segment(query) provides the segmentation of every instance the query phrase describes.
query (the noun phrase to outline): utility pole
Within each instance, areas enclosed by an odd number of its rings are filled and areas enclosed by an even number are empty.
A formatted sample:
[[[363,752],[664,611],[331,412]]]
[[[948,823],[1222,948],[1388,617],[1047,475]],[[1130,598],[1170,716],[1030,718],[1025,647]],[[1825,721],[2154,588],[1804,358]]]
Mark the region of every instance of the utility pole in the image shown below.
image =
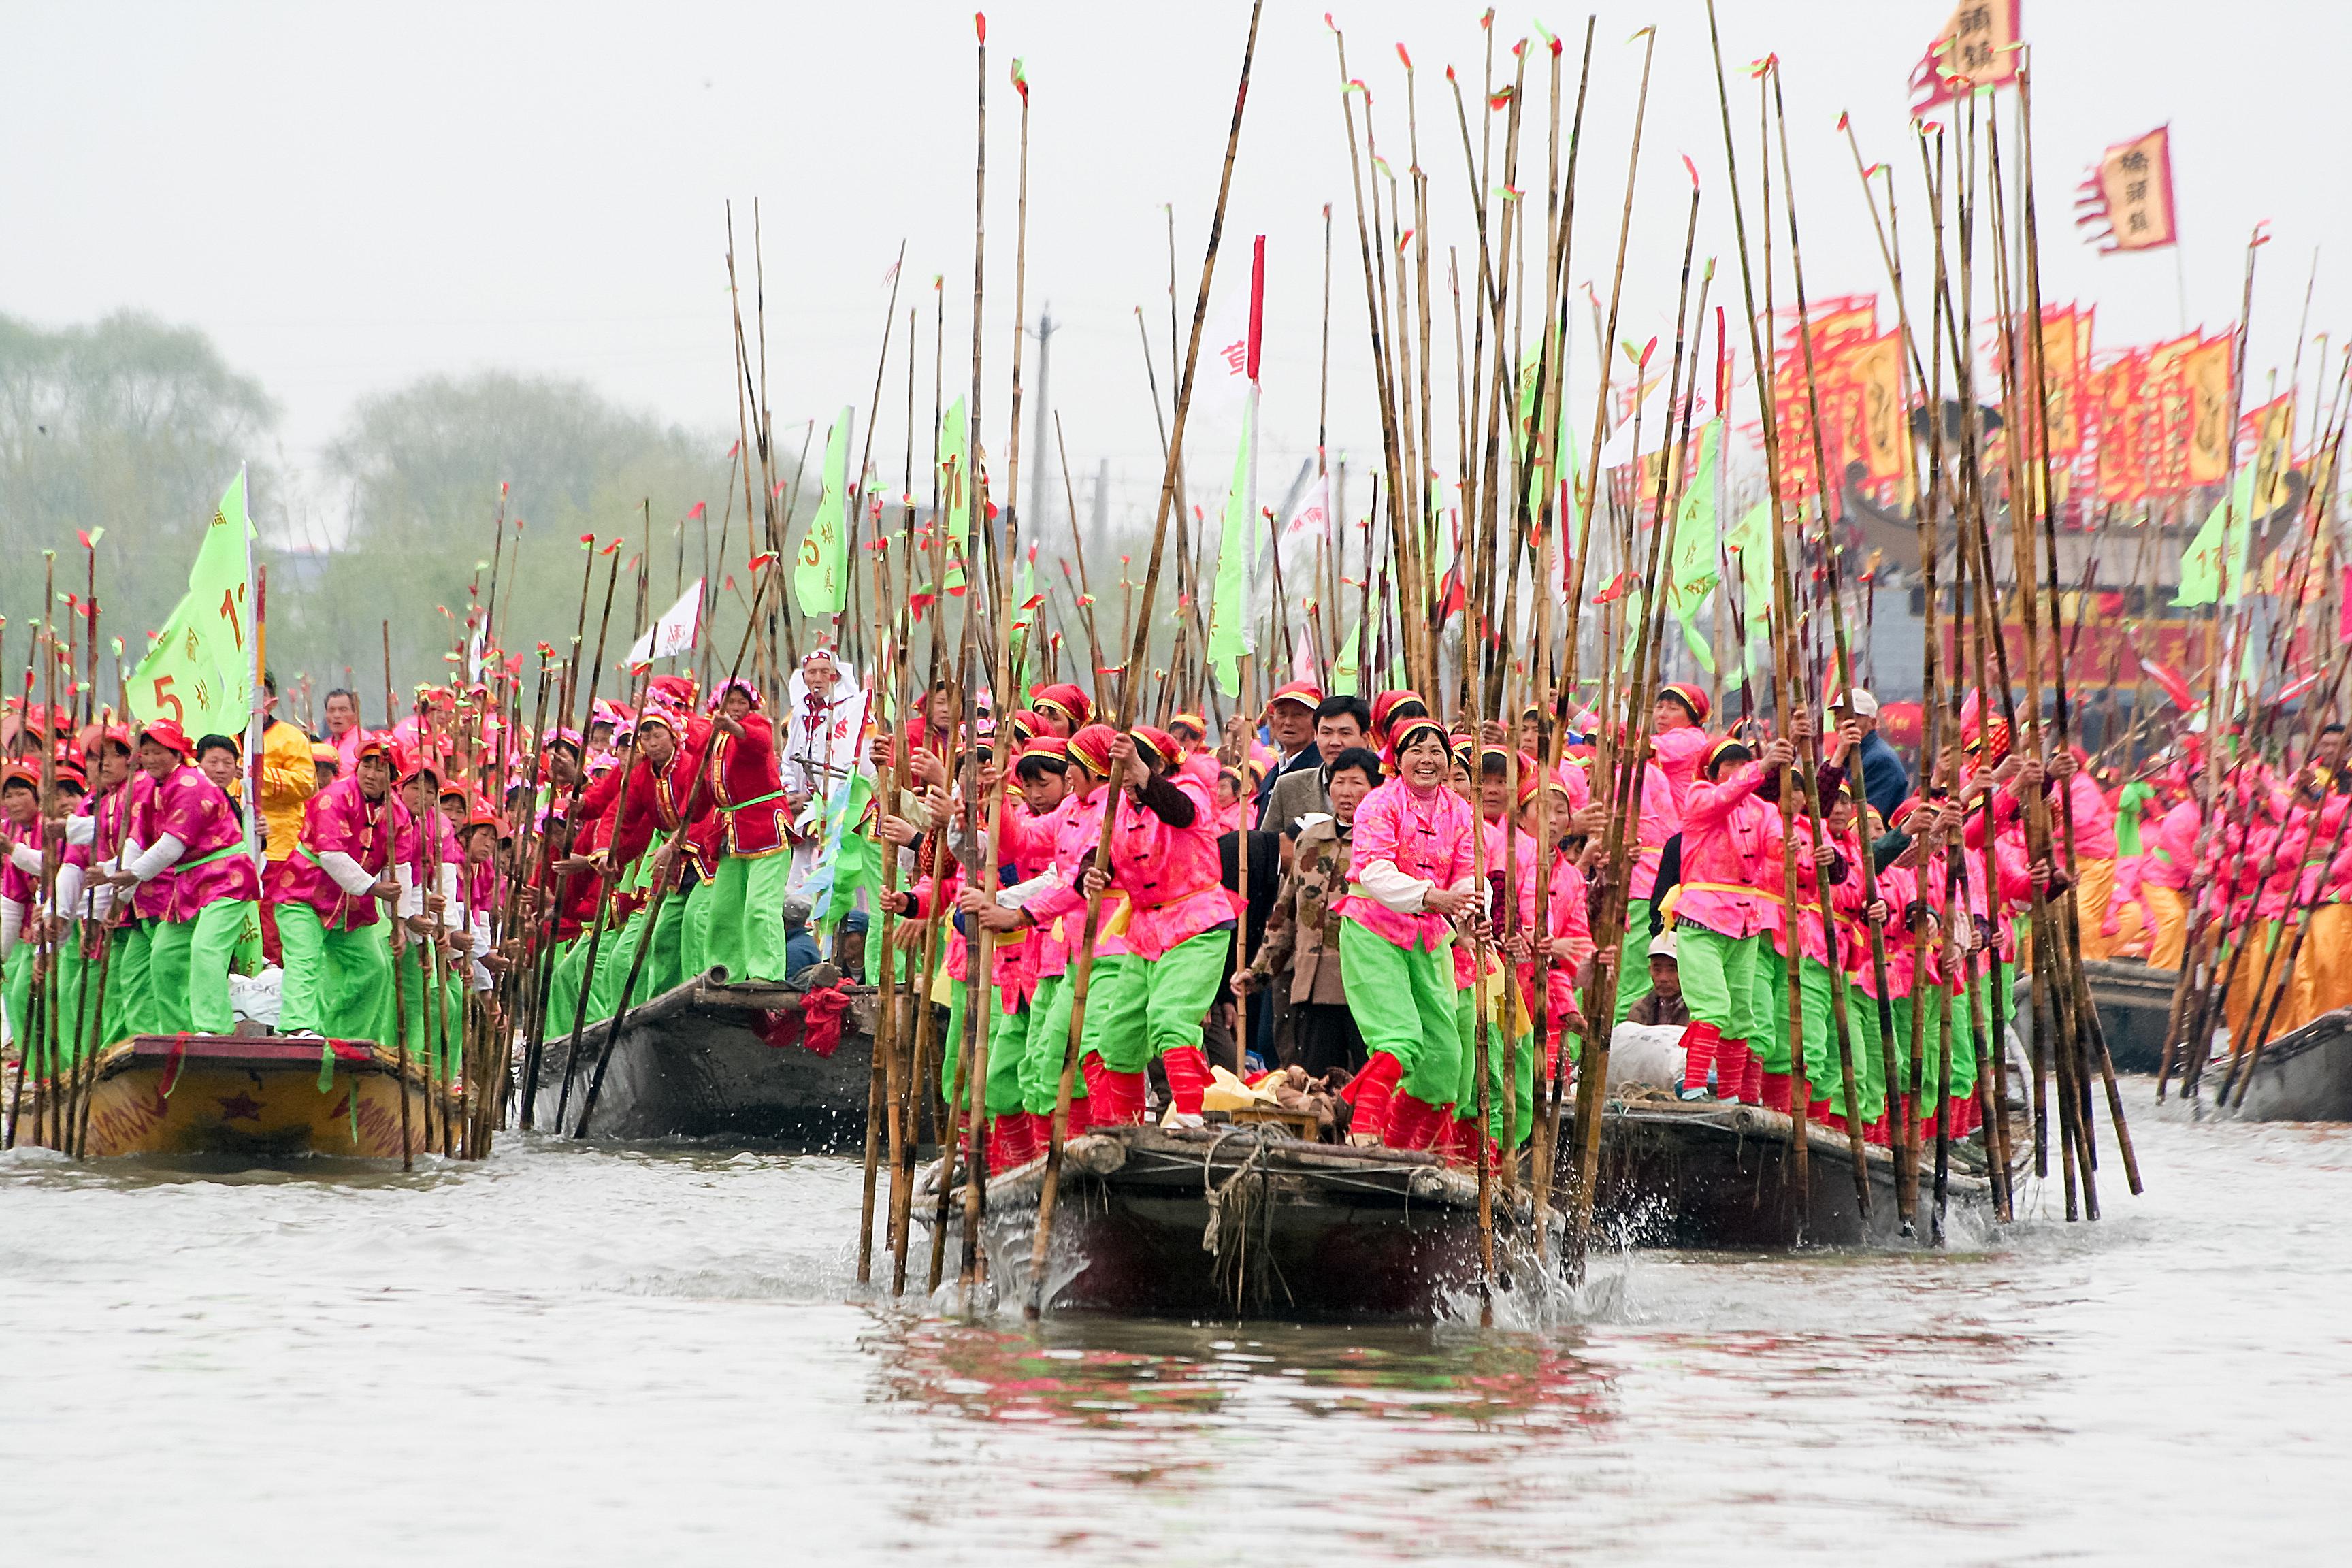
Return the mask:
[[[1042,459],[1043,455],[1054,449],[1048,440],[1051,403],[1049,399],[1050,339],[1058,325],[1051,319],[1049,300],[1042,310],[1035,335],[1039,345],[1035,389],[1036,409],[1035,450],[1042,456],[1032,470],[1032,484],[1029,510],[1031,538],[1045,538],[1046,475],[1053,465]]]

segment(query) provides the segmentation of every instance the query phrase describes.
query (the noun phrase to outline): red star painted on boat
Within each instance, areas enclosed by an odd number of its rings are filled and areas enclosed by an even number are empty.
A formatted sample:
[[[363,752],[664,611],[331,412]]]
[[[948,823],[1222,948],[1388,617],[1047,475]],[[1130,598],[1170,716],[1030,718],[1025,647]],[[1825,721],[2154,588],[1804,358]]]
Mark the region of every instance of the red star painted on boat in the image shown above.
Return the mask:
[[[229,1097],[216,1097],[221,1107],[224,1120],[231,1121],[242,1120],[259,1121],[262,1104],[241,1089],[236,1095]]]

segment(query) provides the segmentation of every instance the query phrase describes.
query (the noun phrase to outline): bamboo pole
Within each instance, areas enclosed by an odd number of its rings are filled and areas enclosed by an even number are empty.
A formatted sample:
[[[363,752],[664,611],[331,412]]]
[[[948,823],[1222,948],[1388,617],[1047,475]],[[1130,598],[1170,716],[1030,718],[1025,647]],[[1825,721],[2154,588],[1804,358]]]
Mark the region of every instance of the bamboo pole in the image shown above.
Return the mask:
[[[1129,669],[1139,669],[1144,660],[1182,450],[1201,342],[1231,188],[1264,0],[1254,0],[1221,174],[1218,195],[1202,264],[1183,373],[1179,384],[1175,414],[1135,639],[1129,648]],[[1100,922],[1100,892],[1089,891],[1082,942],[1072,974],[1073,1015],[1058,1083],[1024,1312],[1033,1320],[1042,1312],[1045,1267],[1050,1256],[1053,1219],[1084,1026],[1087,990]],[[1107,868],[1124,781],[1114,764],[1106,798],[1095,863]],[[1122,681],[1118,730],[1131,729],[1138,693],[1134,681]]]

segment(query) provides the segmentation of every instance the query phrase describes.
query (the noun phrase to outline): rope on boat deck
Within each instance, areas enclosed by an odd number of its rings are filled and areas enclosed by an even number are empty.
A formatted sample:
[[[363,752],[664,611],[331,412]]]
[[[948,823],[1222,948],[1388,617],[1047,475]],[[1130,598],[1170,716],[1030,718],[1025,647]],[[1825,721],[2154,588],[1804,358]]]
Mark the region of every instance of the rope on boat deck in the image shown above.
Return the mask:
[[[1265,1128],[1235,1126],[1219,1134],[1204,1154],[1202,1163],[1203,1194],[1210,1211],[1201,1244],[1213,1257],[1212,1270],[1229,1303],[1239,1311],[1246,1296],[1258,1302],[1268,1299],[1267,1273],[1282,1289],[1286,1302],[1296,1300],[1273,1259],[1270,1240],[1273,1206],[1270,1202],[1269,1134]],[[1213,1162],[1225,1142],[1240,1137],[1251,1144],[1249,1155],[1221,1184],[1213,1179]],[[1254,1269],[1249,1243],[1252,1227],[1257,1229],[1257,1257]]]

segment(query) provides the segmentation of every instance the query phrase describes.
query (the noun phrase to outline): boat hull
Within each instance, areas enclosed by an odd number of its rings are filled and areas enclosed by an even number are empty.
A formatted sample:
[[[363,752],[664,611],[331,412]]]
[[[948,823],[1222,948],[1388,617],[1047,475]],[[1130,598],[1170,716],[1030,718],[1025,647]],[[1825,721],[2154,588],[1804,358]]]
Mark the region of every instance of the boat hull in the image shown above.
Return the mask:
[[[1056,1201],[1047,1310],[1152,1317],[1271,1315],[1304,1321],[1431,1320],[1445,1315],[1481,1279],[1475,1178],[1429,1155],[1304,1143],[1274,1130],[1175,1131],[1137,1127],[1080,1137],[1070,1143]],[[985,1236],[991,1278],[1015,1289],[1028,1276],[1045,1163],[1039,1159],[990,1183]],[[1533,1230],[1524,1199],[1516,1207],[1496,1194],[1498,1265],[1523,1264]],[[955,1189],[949,1205],[950,1276],[961,1230],[962,1188]],[[921,1194],[916,1216],[927,1228],[937,1221],[936,1195]]]
[[[2102,1030],[2116,1071],[2153,1075],[2159,1071],[2178,974],[2174,970],[2153,968],[2138,962],[2120,961],[2085,961],[2082,966],[2089,995],[2099,1015]],[[2031,976],[2021,976],[2015,984],[2011,1016],[2021,1019],[2032,1013]]]
[[[426,1152],[427,1087],[422,1064],[412,1060],[404,1078],[394,1052],[370,1042],[221,1036],[134,1037],[100,1052],[90,1092],[83,1154],[91,1158],[131,1156],[221,1157],[269,1164],[317,1156],[398,1161],[403,1152],[403,1100],[407,1103],[406,1137],[411,1155]],[[63,1148],[75,1100],[70,1089],[45,1082],[29,1087],[16,1135],[20,1144]]]
[[[1821,1127],[1808,1127],[1807,1184],[1801,1201],[1791,1196],[1788,1117],[1758,1108],[1707,1105],[1687,1110],[1612,1104],[1604,1114],[1595,1226],[1609,1243],[1621,1246],[1766,1250],[1805,1245],[1848,1247],[1888,1244],[1900,1238],[1902,1223],[1891,1153],[1866,1148],[1871,1198],[1866,1216],[1858,1205],[1850,1148],[1843,1137]],[[1990,1185],[1983,1178],[1954,1172],[1948,1186],[1948,1212],[1990,1210]],[[1923,1154],[1923,1202],[1932,1181],[1932,1149]]]
[[[2229,1113],[2251,1121],[2352,1121],[2352,1009],[2332,1012],[2293,1032],[2263,1045],[2258,1059],[2230,1093]],[[2230,1076],[2219,1060],[2206,1068],[2204,1083],[2217,1086]]]
[[[872,1060],[870,997],[856,996],[835,1052],[822,1057],[797,1043],[772,1046],[764,1031],[770,1014],[798,1011],[802,990],[761,983],[730,983],[707,975],[686,982],[631,1012],[618,1035],[590,1124],[592,1137],[617,1141],[681,1138],[730,1140],[814,1152],[838,1152],[863,1146]],[[575,1132],[608,1030],[602,1023],[584,1029],[568,1097],[565,1089],[569,1035],[546,1042],[534,1102],[534,1125],[542,1131]]]

